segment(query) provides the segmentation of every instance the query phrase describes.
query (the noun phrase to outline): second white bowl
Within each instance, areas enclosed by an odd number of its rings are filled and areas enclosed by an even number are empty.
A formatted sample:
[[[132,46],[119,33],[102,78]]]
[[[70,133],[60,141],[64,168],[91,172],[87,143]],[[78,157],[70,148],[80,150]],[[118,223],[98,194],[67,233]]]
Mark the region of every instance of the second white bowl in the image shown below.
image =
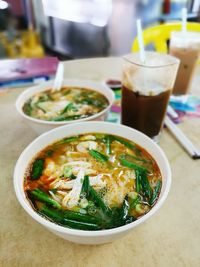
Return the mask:
[[[113,92],[107,85],[100,82],[85,80],[67,79],[63,81],[63,86],[72,86],[89,88],[102,94],[108,99],[109,103],[109,104],[105,109],[100,112],[89,117],[77,120],[71,121],[63,121],[59,122],[53,121],[47,121],[34,118],[27,115],[23,112],[23,107],[25,102],[36,93],[48,90],[48,89],[52,88],[53,84],[54,81],[51,81],[45,82],[39,85],[31,87],[20,94],[16,102],[16,108],[19,113],[27,122],[33,129],[37,134],[40,134],[50,130],[59,126],[60,126],[73,123],[87,121],[104,121],[107,117],[111,108],[111,107],[114,102],[115,97]]]

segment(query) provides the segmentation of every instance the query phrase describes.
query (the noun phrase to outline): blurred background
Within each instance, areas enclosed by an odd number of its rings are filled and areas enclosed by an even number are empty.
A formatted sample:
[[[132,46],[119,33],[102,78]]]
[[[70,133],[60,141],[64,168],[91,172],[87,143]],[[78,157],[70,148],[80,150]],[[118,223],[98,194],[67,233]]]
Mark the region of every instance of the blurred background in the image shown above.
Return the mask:
[[[181,20],[181,7],[187,7],[189,21],[199,21],[199,14],[200,0],[101,0],[69,0],[65,1],[61,0],[45,0],[41,1],[35,0],[10,0],[4,1],[0,0],[0,58],[29,58],[49,56],[55,56],[62,60],[79,58],[109,56],[118,56],[130,52],[132,42],[136,34],[136,19],[141,17],[143,28],[156,24],[177,20]]]

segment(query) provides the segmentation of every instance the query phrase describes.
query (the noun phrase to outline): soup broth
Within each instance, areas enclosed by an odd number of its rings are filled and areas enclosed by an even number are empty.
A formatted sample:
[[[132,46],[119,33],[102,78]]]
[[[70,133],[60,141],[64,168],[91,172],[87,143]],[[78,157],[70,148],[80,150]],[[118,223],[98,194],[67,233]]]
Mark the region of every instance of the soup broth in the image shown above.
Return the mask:
[[[26,101],[23,107],[23,110],[25,114],[34,118],[43,120],[52,121],[68,121],[86,118],[100,112],[107,107],[109,103],[106,97],[100,93],[96,91],[87,88],[71,87],[64,87],[57,91],[49,90],[42,92],[36,94]]]
[[[47,147],[38,154],[29,165],[25,175],[24,188],[26,195],[34,210],[47,219],[65,227],[83,230],[94,230],[109,229],[117,227],[133,222],[148,212],[155,204],[159,196],[162,184],[161,174],[158,165],[149,153],[141,147],[130,141],[118,136],[96,133],[89,133],[89,134],[67,137],[52,144]]]

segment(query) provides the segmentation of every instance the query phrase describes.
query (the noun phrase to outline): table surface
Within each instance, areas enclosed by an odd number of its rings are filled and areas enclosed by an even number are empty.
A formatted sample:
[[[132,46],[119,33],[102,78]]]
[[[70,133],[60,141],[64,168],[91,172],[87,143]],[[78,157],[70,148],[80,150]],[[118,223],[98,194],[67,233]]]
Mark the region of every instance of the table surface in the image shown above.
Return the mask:
[[[32,129],[25,123],[15,110],[15,99],[26,88],[2,89],[0,95],[0,123],[1,127],[0,134],[0,177],[1,181],[0,194],[0,266],[21,266],[60,266],[78,266],[108,266],[112,267],[127,266],[146,266],[150,267],[163,266],[190,267],[200,266],[200,214],[199,210],[200,196],[200,161],[191,159],[166,129],[164,129],[161,137],[160,144],[170,161],[173,177],[171,189],[167,200],[159,212],[158,212],[146,222],[135,228],[129,234],[118,240],[109,244],[94,246],[79,245],[71,243],[54,235],[45,229],[31,218],[26,213],[17,201],[13,186],[13,170],[18,157],[23,150],[36,136]],[[80,78],[98,80],[103,80],[109,78],[121,78],[121,58],[100,58],[93,59],[71,61],[65,62],[65,76],[69,78]],[[187,119],[180,126],[195,144],[200,147],[200,119]],[[192,86],[192,93],[200,96],[200,91],[198,87],[200,83],[200,68],[198,68]]]

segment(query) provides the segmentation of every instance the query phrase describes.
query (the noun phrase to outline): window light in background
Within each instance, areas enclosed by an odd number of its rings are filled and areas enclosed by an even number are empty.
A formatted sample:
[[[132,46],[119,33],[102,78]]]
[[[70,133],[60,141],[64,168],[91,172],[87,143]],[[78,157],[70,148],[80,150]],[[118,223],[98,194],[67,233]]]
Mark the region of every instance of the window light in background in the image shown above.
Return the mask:
[[[9,5],[6,1],[0,0],[0,9],[7,9]]]
[[[112,11],[112,0],[84,0],[86,1],[78,0],[70,0],[66,1],[60,0],[42,0],[45,14],[48,16],[56,17],[62,19],[75,22],[84,23],[90,23],[96,26],[103,27],[107,24],[110,15]]]

